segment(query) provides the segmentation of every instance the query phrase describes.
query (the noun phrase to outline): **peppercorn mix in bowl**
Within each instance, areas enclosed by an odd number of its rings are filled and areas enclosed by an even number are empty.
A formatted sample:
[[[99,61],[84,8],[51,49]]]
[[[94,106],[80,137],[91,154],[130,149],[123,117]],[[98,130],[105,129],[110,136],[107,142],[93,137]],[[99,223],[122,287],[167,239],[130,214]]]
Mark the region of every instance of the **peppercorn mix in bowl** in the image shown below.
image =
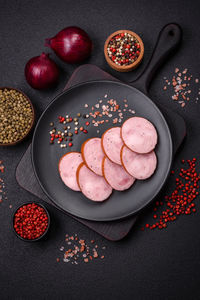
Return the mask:
[[[128,72],[132,70],[138,66],[141,62],[144,54],[144,46],[142,41],[140,37],[135,33],[129,30],[120,30],[111,34],[107,39],[104,46],[104,52],[105,58],[108,64],[114,69],[120,72]]]
[[[17,144],[21,141],[28,135],[32,128],[34,123],[35,117],[34,109],[32,104],[30,100],[24,93],[19,90],[11,88],[6,87],[2,87],[0,90],[0,146],[9,146]]]
[[[48,212],[46,208],[41,204],[40,204],[32,202],[30,203],[26,203],[17,208],[13,216],[13,228],[16,235],[21,239],[25,241],[31,241],[31,242],[40,240],[41,239],[45,236],[48,231],[50,224],[50,217]]]

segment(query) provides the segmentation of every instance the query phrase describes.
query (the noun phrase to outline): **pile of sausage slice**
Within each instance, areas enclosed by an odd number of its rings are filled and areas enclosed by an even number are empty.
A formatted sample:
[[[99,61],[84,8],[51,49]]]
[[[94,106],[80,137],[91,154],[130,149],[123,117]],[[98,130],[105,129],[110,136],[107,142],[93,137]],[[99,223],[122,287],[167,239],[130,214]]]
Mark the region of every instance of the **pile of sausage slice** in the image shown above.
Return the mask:
[[[157,143],[157,133],[155,128],[151,122],[146,119],[139,117],[133,117],[126,120],[121,127],[113,127],[104,132],[101,138],[94,137],[87,140],[82,144],[81,153],[77,152],[70,152],[61,157],[59,164],[59,173],[62,180],[66,186],[75,191],[80,191],[89,199],[93,201],[105,201],[111,194],[113,189],[120,191],[128,190],[134,183],[136,179],[140,180],[144,180],[153,175],[157,165],[157,158],[154,149]]]

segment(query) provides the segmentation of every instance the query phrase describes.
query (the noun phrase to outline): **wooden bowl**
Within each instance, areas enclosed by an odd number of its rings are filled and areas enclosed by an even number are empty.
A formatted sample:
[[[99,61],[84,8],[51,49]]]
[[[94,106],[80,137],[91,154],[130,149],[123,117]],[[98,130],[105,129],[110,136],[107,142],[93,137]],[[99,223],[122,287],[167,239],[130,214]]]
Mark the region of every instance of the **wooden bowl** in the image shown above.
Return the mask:
[[[105,58],[108,64],[114,69],[120,72],[128,72],[136,68],[141,62],[144,55],[144,45],[142,40],[135,32],[128,30],[118,30],[110,35],[106,40],[105,44],[104,45],[104,52]],[[140,53],[136,61],[129,65],[121,66],[118,65],[113,62],[108,55],[108,54],[107,50],[109,41],[115,36],[122,33],[128,33],[130,34],[137,39],[140,45]]]
[[[30,127],[25,135],[20,139],[15,142],[13,142],[5,144],[0,143],[0,146],[13,146],[24,140],[28,135],[32,129],[35,121],[35,111],[32,103],[28,96],[25,94],[20,90],[15,88],[7,87],[0,87],[0,90],[5,90],[3,89],[11,90],[15,90],[20,93],[23,94],[23,95],[29,103],[31,107],[32,111],[32,121],[30,125]]]

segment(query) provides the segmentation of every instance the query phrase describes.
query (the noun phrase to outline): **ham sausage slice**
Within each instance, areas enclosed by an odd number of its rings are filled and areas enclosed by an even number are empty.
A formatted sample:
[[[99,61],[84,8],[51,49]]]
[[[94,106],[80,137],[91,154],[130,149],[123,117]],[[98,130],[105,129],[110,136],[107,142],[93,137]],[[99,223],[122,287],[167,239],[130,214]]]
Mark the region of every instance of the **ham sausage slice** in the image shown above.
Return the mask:
[[[155,128],[152,123],[145,119],[140,117],[132,117],[125,121],[121,129],[121,136],[124,143],[129,149],[135,152],[140,153],[147,153],[151,151],[155,148],[155,146],[157,143],[157,133]]]
[[[142,180],[149,178],[154,172],[156,168],[157,164],[157,159],[154,151],[149,152],[151,153],[141,154],[132,151],[125,146],[123,146],[122,149],[121,154],[121,158],[122,164],[127,172],[135,178],[138,179],[144,179]]]
[[[59,173],[61,178],[65,185],[75,191],[80,191],[80,189],[77,182],[76,174],[78,166],[83,162],[82,158],[81,153],[77,152],[69,152],[61,157],[58,168],[59,168]]]
[[[131,187],[135,180],[135,178],[128,174],[123,167],[110,161],[107,157],[104,157],[103,162],[103,175],[106,180],[110,185],[113,189],[120,191],[126,190],[127,189]]]
[[[111,161],[117,164],[121,165],[121,161],[120,156],[121,149],[123,145],[123,142],[121,138],[121,128],[119,127],[115,127],[111,128],[106,131],[105,132],[102,137],[102,147],[105,154]]]
[[[100,202],[105,200],[111,195],[112,191],[112,187],[105,181],[104,177],[98,175],[93,172],[83,163],[78,167],[77,174],[77,179],[80,189],[85,196],[90,200]]]
[[[104,154],[101,145],[101,138],[92,138],[87,140],[82,144],[81,151],[83,159],[83,160],[88,168],[98,175],[103,176],[102,169],[102,163],[104,156]]]

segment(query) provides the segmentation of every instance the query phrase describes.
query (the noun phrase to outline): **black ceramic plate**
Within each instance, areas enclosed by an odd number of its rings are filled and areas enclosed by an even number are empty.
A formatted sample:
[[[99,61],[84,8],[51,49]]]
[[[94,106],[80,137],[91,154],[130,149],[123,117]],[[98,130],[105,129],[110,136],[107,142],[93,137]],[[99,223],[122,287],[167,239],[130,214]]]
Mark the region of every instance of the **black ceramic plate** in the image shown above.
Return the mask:
[[[114,220],[126,217],[139,211],[147,205],[158,193],[162,187],[169,173],[172,159],[172,142],[170,132],[167,124],[162,114],[155,104],[146,96],[135,88],[120,82],[108,81],[94,81],[78,85],[64,92],[53,100],[42,115],[35,129],[32,146],[32,160],[35,173],[40,184],[44,191],[55,204],[62,209],[74,215],[85,219],[99,221],[105,221]],[[120,106],[124,105],[123,99],[128,99],[128,108],[136,112],[135,116],[140,116],[146,118],[152,122],[156,128],[158,133],[158,143],[155,150],[158,160],[157,170],[152,177],[144,181],[136,181],[129,190],[122,192],[113,191],[111,197],[102,203],[96,203],[87,199],[81,192],[75,192],[66,187],[60,178],[58,170],[58,163],[61,156],[65,153],[71,151],[80,151],[82,143],[87,139],[93,137],[100,137],[105,130],[113,126],[112,122],[105,123],[97,128],[90,124],[87,135],[82,133],[74,136],[72,148],[60,148],[59,144],[50,145],[49,140],[50,122],[58,123],[58,116],[68,114],[74,118],[78,112],[83,114],[88,112],[92,106],[102,99],[104,104],[110,98],[116,99]],[[133,115],[126,111],[124,114],[124,120]],[[81,119],[79,125],[84,124],[85,120]],[[86,102],[90,107],[85,108]],[[108,97],[104,98],[105,93]]]

